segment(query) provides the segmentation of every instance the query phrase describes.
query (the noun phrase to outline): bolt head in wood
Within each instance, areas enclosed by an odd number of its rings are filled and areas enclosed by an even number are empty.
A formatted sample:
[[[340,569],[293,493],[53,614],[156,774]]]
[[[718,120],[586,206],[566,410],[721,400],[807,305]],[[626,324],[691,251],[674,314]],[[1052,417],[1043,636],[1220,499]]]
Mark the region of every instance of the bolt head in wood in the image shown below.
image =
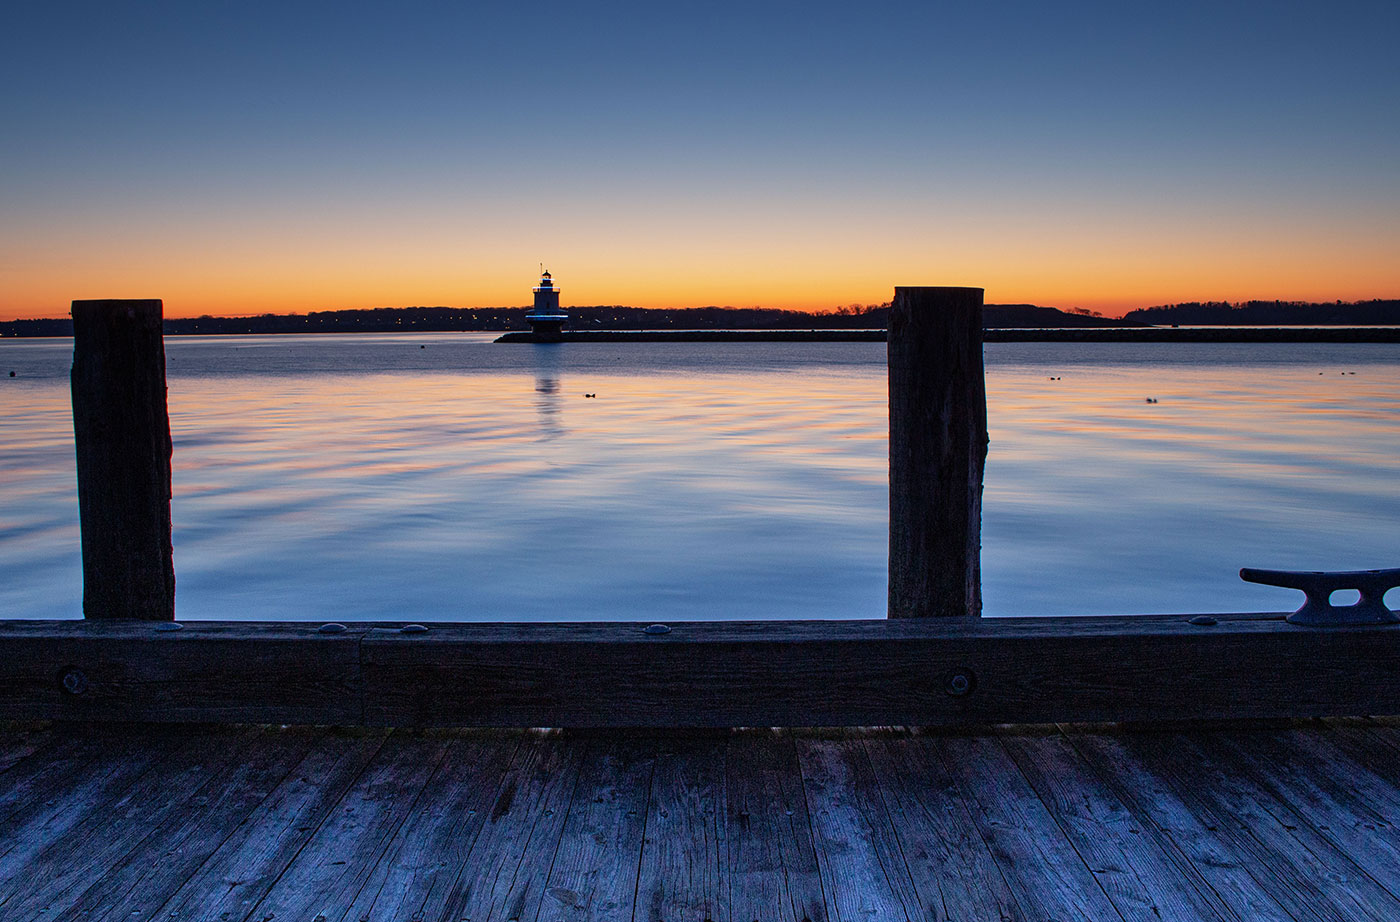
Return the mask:
[[[63,671],[60,677],[60,683],[63,690],[66,694],[76,696],[84,694],[90,688],[90,682],[85,673],[77,669],[70,668]]]
[[[945,690],[950,696],[961,697],[969,695],[976,688],[976,677],[972,671],[964,669],[955,671],[948,674],[945,680]]]

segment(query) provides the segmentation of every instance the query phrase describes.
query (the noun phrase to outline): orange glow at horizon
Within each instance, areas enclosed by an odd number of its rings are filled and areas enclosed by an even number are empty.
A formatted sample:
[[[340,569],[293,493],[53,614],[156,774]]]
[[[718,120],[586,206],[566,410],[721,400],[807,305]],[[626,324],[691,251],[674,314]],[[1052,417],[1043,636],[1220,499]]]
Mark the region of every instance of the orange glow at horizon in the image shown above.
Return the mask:
[[[1011,272],[978,266],[959,271],[885,269],[839,273],[814,267],[801,277],[732,273],[723,278],[687,277],[683,269],[597,273],[582,265],[575,274],[558,271],[563,305],[624,305],[636,308],[697,308],[710,305],[826,312],[850,304],[873,305],[890,300],[896,285],[942,284],[984,287],[988,304],[1035,304],[1064,309],[1084,308],[1114,316],[1148,306],[1186,301],[1337,301],[1400,297],[1400,284],[1383,274],[1354,265],[1317,277],[1300,269],[1242,273],[1237,265],[1206,267],[1186,278],[1173,273],[1138,273],[1125,269],[1092,273],[1092,281],[1082,281],[1071,271],[1049,267]],[[421,272],[407,278],[268,273],[258,277],[230,278],[177,270],[144,278],[144,273],[73,273],[59,284],[44,280],[15,280],[0,297],[0,320],[66,317],[70,301],[87,298],[163,298],[167,317],[232,316],[414,306],[455,306],[459,308],[523,307],[531,303],[532,272],[523,268],[509,278],[484,278],[476,283]]]
[[[239,220],[167,226],[140,215],[118,234],[55,224],[44,236],[0,233],[6,283],[0,293],[0,320],[64,316],[75,298],[161,297],[168,316],[233,315],[410,306],[499,307],[529,305],[541,260],[557,276],[564,306],[609,304],[659,308],[722,306],[823,310],[888,301],[896,285],[971,285],[985,288],[988,303],[1025,303],[1100,311],[1109,317],[1156,304],[1211,300],[1345,301],[1400,297],[1400,261],[1395,259],[1396,237],[1389,215],[1355,216],[1347,223],[1286,221],[1265,213],[1231,223],[1199,226],[1195,215],[1158,215],[1129,224],[1100,213],[1061,217],[974,213],[969,207],[951,208],[945,221],[930,223],[912,206],[885,220],[868,209],[821,219],[760,208],[724,218],[698,210],[639,225],[633,213],[593,214],[579,204],[542,230],[509,210],[497,210],[467,228],[441,220],[351,213],[274,230]]]

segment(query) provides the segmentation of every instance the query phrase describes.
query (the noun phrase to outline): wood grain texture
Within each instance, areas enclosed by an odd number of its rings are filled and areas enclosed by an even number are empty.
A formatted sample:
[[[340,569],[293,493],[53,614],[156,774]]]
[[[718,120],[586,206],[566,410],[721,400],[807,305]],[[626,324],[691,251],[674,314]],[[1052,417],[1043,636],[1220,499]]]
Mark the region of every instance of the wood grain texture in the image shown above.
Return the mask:
[[[1198,807],[1179,796],[1161,775],[1148,766],[1125,744],[1125,737],[1110,733],[1074,733],[1069,736],[1079,753],[1140,823],[1161,831],[1238,919],[1265,922],[1292,922],[1298,918],[1271,895],[1271,888],[1259,880],[1268,873],[1251,858],[1243,861],[1227,831],[1222,830],[1214,817],[1202,814]]]
[[[536,918],[541,922],[628,922],[632,921],[654,763],[655,745],[645,740],[623,738],[592,741],[578,780],[576,793],[570,805],[563,833],[545,885],[545,895]]]
[[[112,761],[104,753],[104,744],[121,746],[125,743],[110,733],[69,733],[56,733],[48,743],[35,751],[32,758],[23,759],[11,766],[0,780],[0,830],[10,830],[21,821],[21,817],[43,806],[52,792],[68,791],[85,770],[99,771],[112,768],[101,763]]]
[[[521,742],[521,733],[487,733],[453,740],[418,800],[418,804],[400,827],[394,842],[386,850],[382,861],[375,864],[355,900],[340,913],[340,918],[357,922],[391,922],[419,918],[435,893],[445,893],[455,880],[491,812],[507,770]]]
[[[228,758],[220,770],[203,775],[197,788],[161,821],[151,824],[148,832],[120,861],[98,877],[56,918],[68,922],[114,922],[153,918],[153,913],[209,859],[228,837],[269,795],[324,737],[323,730],[269,728],[252,736],[223,730],[206,733],[199,746]]]
[[[888,617],[895,618],[942,616],[976,616],[981,614],[980,538],[983,473],[988,444],[986,400],[982,350],[983,289],[946,287],[897,287],[889,313],[888,348],[889,428],[889,566]]]
[[[373,871],[383,865],[384,855],[448,747],[446,740],[407,738],[383,748],[299,852],[296,862],[282,873],[254,909],[255,917],[271,919],[337,919],[344,907],[353,903]]]
[[[668,635],[644,635],[641,624],[434,624],[426,634],[407,634],[374,625],[352,625],[342,634],[319,634],[314,624],[195,622],[168,634],[139,623],[0,622],[0,718],[358,724],[398,726],[601,727],[859,726],[1307,717],[1400,712],[1400,625],[1319,629],[1294,626],[1274,615],[1223,615],[1211,626],[1192,625],[1186,615],[1108,618],[922,619],[833,622],[677,622]],[[80,671],[86,684],[80,695],[64,690],[63,675]],[[952,694],[957,676],[965,677],[965,694]]]
[[[699,738],[669,738],[658,742],[637,885],[634,922],[730,922],[725,785],[725,747],[722,740]]]
[[[826,922],[825,898],[795,745],[791,736],[767,731],[745,731],[729,739],[726,754],[726,802],[730,907],[732,922]]]
[[[1400,724],[1350,719],[1137,729],[1021,727],[966,731],[633,732],[449,731],[384,733],[282,728],[54,726],[49,742],[7,773],[23,790],[0,825],[0,920],[21,922],[131,919],[344,922],[571,922],[584,918],[658,922],[727,922],[1176,919],[1292,921],[1396,919],[1396,815],[1400,808]]]
[[[382,747],[386,734],[379,732],[361,734],[335,732],[327,734],[243,823],[236,827],[197,871],[176,889],[150,918],[244,920],[289,867],[302,857],[304,846],[339,805],[342,797]]]
[[[67,740],[66,744],[47,751],[43,760],[35,760],[29,772],[16,773],[0,791],[0,885],[0,904],[26,888],[32,869],[55,846],[80,841],[84,826],[96,823],[106,805],[117,802],[152,765],[160,754],[179,750],[177,741],[157,740],[155,745],[142,746],[140,741],[99,733]]]
[[[83,610],[85,618],[171,620],[174,616],[175,579],[171,533],[171,439],[166,400],[165,362],[162,333],[162,302],[158,300],[73,301],[74,351],[71,379],[84,583]]]
[[[434,892],[421,911],[425,918],[495,922],[533,918],[537,914],[545,892],[545,885],[559,844],[587,745],[574,744],[555,733],[526,736],[505,776],[487,818],[487,823],[448,890]]]
[[[1003,874],[972,818],[970,807],[938,752],[941,739],[903,736],[866,740],[865,745],[885,802],[894,818],[902,854],[916,892],[925,905],[942,905],[943,915],[937,918],[1013,921],[1023,917]]]
[[[1240,733],[1213,733],[1203,741],[1213,755],[1221,759],[1224,770],[1254,779],[1323,838],[1391,894],[1400,896],[1400,839],[1392,833],[1400,819],[1400,794],[1393,767],[1388,777],[1380,777],[1351,759],[1317,732],[1291,729]]]
[[[130,758],[131,765],[143,767],[122,783],[105,785],[103,791],[86,801],[87,812],[61,835],[48,826],[30,832],[38,834],[37,849],[28,856],[25,873],[11,881],[11,889],[0,896],[0,917],[18,919],[38,918],[53,906],[72,902],[115,864],[125,863],[150,833],[182,810],[188,798],[200,790],[208,778],[222,776],[232,765],[237,745],[229,748],[212,747],[199,735],[143,738],[140,743],[145,759]],[[251,734],[245,730],[232,735],[245,741]],[[112,777],[123,775],[126,766],[120,765]]]
[[[46,727],[20,727],[8,732],[0,730],[0,777],[12,768],[45,747],[54,737],[53,731]]]
[[[827,897],[829,917],[837,922],[886,922],[892,920],[937,918],[938,901],[926,902],[914,887],[888,812],[864,750],[858,741],[835,739],[798,739],[797,746],[824,893]]]
[[[317,634],[317,624],[253,624],[189,622],[179,631],[162,632],[147,622],[0,622],[0,716],[70,720],[189,722],[196,721],[352,725],[362,720],[358,639],[357,634]],[[81,691],[74,693],[64,686],[65,675],[81,675]]]
[[[1001,741],[1076,851],[1080,854],[1111,901],[1124,918],[1158,919],[1164,922],[1229,922],[1235,916],[1170,841],[1151,825],[1142,823],[1108,786],[1104,784],[1060,733],[1002,735]]]
[[[1238,774],[1212,754],[1208,734],[1181,734],[1173,735],[1133,736],[1128,745],[1154,765],[1183,799],[1194,804],[1232,839],[1236,852],[1251,857],[1264,874],[1258,876],[1276,899],[1297,917],[1324,920],[1386,920],[1400,918],[1400,901],[1369,877],[1351,859],[1300,817],[1291,805],[1277,798],[1249,774]]]
[[[1074,919],[1113,922],[1121,917],[1080,853],[1066,836],[995,737],[946,737],[936,749],[970,807],[973,821],[998,863],[1025,917],[1040,919]]]
[[[366,722],[409,725],[738,726],[911,725],[1294,716],[1390,712],[1400,709],[1400,630],[1382,627],[1320,632],[1272,620],[1223,618],[1211,628],[1191,625],[1186,617],[1136,619],[922,619],[840,623],[676,624],[667,635],[647,636],[635,625],[433,626],[431,641],[396,635],[365,636],[363,647]],[[971,677],[967,695],[950,694],[951,680],[959,674]]]

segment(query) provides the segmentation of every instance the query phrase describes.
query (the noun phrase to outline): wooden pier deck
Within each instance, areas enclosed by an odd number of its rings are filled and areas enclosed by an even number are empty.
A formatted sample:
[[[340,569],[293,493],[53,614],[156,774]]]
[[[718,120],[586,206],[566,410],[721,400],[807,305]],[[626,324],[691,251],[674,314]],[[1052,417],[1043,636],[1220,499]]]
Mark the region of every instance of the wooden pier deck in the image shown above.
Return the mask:
[[[0,729],[0,918],[7,920],[192,920],[469,922],[781,922],[908,920],[1396,920],[1400,906],[1400,721],[1337,719],[1273,724],[1158,725],[1149,728],[1045,726],[956,731],[467,731],[430,732],[236,726],[10,725]]]

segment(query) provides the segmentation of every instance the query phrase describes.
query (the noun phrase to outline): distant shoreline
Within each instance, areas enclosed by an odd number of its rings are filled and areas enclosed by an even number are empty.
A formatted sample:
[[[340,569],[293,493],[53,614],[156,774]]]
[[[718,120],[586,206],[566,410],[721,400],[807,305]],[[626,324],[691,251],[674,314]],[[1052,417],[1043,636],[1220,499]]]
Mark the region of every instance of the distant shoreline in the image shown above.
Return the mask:
[[[987,328],[983,330],[984,342],[1220,343],[1400,343],[1400,326],[1317,327],[1259,327]],[[885,329],[749,329],[701,330],[592,330],[566,331],[554,337],[543,337],[528,331],[510,331],[499,334],[493,343],[539,343],[750,342],[883,342],[887,338]],[[165,332],[167,338],[281,335],[304,337],[353,334],[376,335],[396,334],[501,333],[487,330],[367,330],[359,331],[321,331],[249,333]],[[36,333],[0,334],[0,341],[51,338],[71,338],[71,333]]]
[[[1096,342],[1159,343],[1400,343],[1400,327],[1291,328],[1287,327],[1176,328],[1164,327],[1060,329],[1062,328],[988,329],[983,330],[983,342]],[[526,331],[509,332],[497,338],[495,343],[742,342],[884,342],[886,330],[699,330],[657,331],[567,331],[554,336],[542,336]]]

